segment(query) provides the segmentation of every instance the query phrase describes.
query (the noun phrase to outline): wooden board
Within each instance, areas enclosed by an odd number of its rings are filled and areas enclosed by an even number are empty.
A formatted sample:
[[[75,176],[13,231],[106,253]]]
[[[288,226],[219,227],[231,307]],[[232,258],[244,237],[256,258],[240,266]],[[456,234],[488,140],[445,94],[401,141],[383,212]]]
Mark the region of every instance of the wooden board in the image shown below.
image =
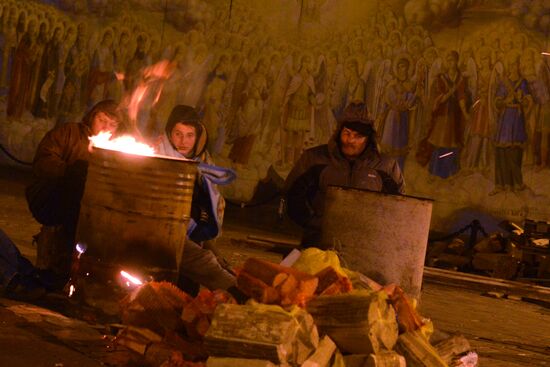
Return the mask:
[[[473,289],[486,292],[491,291],[495,291],[517,296],[522,297],[529,298],[546,302],[550,302],[550,288],[514,281],[505,280],[447,270],[429,267],[425,267],[423,277],[424,283],[442,284],[446,286],[454,286],[471,290]]]

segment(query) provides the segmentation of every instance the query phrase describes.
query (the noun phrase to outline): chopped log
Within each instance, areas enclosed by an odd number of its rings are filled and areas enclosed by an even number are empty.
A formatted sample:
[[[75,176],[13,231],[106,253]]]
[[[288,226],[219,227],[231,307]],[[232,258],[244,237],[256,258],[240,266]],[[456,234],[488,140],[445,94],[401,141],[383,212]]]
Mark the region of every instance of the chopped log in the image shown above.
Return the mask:
[[[279,292],[274,288],[270,286],[263,281],[250,274],[247,271],[243,270],[238,273],[237,280],[237,287],[247,296],[253,298],[260,303],[271,304],[278,302],[280,299]]]
[[[202,342],[203,341],[189,341],[183,338],[177,332],[168,331],[165,336],[163,342],[167,344],[176,348],[183,356],[186,360],[190,360],[194,361],[199,360],[205,360],[208,356],[207,352]]]
[[[445,251],[446,252],[451,253],[449,254],[461,255],[466,251],[466,247],[465,243],[462,239],[458,238],[454,238],[448,245]]]
[[[408,367],[448,367],[447,363],[439,356],[435,348],[434,348],[420,331],[410,331],[400,335],[396,347],[396,351],[405,357],[406,361]]]
[[[207,289],[203,289],[199,293],[196,298],[189,302],[184,308],[181,317],[187,332],[187,336],[194,340],[202,340],[202,339],[209,327],[211,318],[218,304],[225,303],[236,303],[232,296],[225,291],[219,290],[211,291]]]
[[[481,253],[476,253],[473,258],[472,263],[475,269],[480,270],[487,270],[492,271],[492,276],[496,278],[505,279],[512,279],[516,275],[519,263],[518,260],[513,257],[509,254]]]
[[[293,304],[296,304],[300,302],[297,298],[300,294],[299,293],[299,282],[292,274],[288,274],[286,278],[277,288],[280,295],[281,301],[281,305],[285,306]]]
[[[176,330],[182,328],[183,324],[180,318],[181,313],[184,306],[191,298],[173,285],[167,282],[149,282],[134,291],[131,295],[122,301],[122,313],[121,317],[124,324],[148,328],[160,333],[164,330]]]
[[[319,283],[316,290],[316,294],[323,295],[332,295],[342,293],[346,293],[352,290],[352,284],[350,280],[346,277],[338,273],[331,265],[316,274],[319,279]]]
[[[319,294],[323,292],[327,288],[334,283],[338,282],[342,276],[336,272],[335,268],[329,266],[317,273],[316,275],[319,279],[319,283],[317,287],[316,293]]]
[[[455,335],[434,345],[434,347],[443,360],[449,365],[453,360],[453,358],[466,352],[471,349],[470,344],[464,336],[460,335]]]
[[[204,344],[210,356],[268,360],[276,364],[287,363],[293,365],[302,363],[314,350],[318,343],[318,335],[311,315],[299,308],[295,308],[289,313],[280,307],[257,304],[240,305],[222,304],[217,307],[209,329],[204,338]]]
[[[148,345],[154,342],[160,342],[162,339],[162,337],[154,332],[148,329],[135,327],[133,326],[129,326],[125,328],[120,330],[114,342],[118,345],[122,345],[135,352],[144,355]]]
[[[148,364],[152,366],[159,366],[166,361],[170,359],[174,352],[178,352],[178,349],[173,346],[167,344],[162,342],[157,342],[150,344],[145,353],[145,359]]]
[[[132,351],[141,355],[144,355],[149,344],[149,343],[144,342],[129,338],[125,336],[121,336],[123,337],[118,338],[116,342],[117,345],[120,345],[125,347]]]
[[[395,286],[392,293],[390,295],[390,301],[396,312],[399,328],[401,332],[413,331],[419,329],[423,325],[422,320],[420,316],[416,311],[412,305],[408,297],[400,287]]]
[[[384,292],[354,291],[350,293],[330,296],[320,296],[308,302],[307,311],[311,313],[321,333],[328,334],[341,351],[358,354],[375,353],[383,349],[391,350],[395,344],[398,334],[398,327],[394,309],[387,303],[388,295]]]
[[[493,234],[488,237],[481,240],[474,245],[474,251],[481,253],[496,253],[502,251],[504,248],[502,242],[502,235],[498,234]]]
[[[377,354],[370,354],[366,361],[365,367],[406,367],[406,361],[404,357],[393,351],[382,351]]]
[[[280,273],[276,275],[272,283],[272,287],[276,287],[280,285],[288,278],[289,274],[285,273]]]
[[[293,290],[299,287],[299,284],[297,279],[291,274],[287,274],[284,280],[276,286],[279,291],[280,292],[282,297],[283,297],[290,294]]]
[[[237,285],[242,292],[260,302],[269,304],[278,303],[282,305],[287,305],[296,304],[304,307],[306,301],[313,297],[318,284],[318,278],[312,275],[290,268],[259,259],[249,258],[245,263],[237,278]],[[277,286],[277,296],[274,292],[272,286]]]
[[[345,363],[345,367],[364,367],[366,363],[368,356],[369,355],[363,354],[352,354],[344,356],[343,357]]]
[[[129,336],[137,340],[142,340],[148,342],[160,342],[162,339],[162,337],[156,333],[148,329],[144,328],[140,328],[132,326],[128,326],[122,333],[127,336]]]
[[[314,276],[289,267],[283,266],[263,260],[254,258],[248,258],[243,266],[243,270],[267,284],[272,284],[276,276],[280,273],[292,274],[301,283],[300,288],[303,290],[312,288],[314,293],[318,283],[318,279]]]
[[[320,341],[317,349],[307,360],[302,363],[301,367],[327,367],[336,349],[336,345],[328,336],[324,336],[322,340]]]
[[[238,367],[278,367],[278,366],[269,361],[265,360],[254,359],[234,358],[209,357],[206,363],[206,367]]]

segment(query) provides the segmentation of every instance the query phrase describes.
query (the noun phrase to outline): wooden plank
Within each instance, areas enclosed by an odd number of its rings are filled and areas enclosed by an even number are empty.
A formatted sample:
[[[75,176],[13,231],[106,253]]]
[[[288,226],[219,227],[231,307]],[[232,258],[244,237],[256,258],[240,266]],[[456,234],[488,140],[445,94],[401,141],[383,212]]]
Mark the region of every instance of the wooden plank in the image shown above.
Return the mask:
[[[252,234],[247,236],[248,241],[249,240],[268,243],[279,246],[284,247],[289,247],[296,248],[300,247],[300,241],[298,240],[285,239],[281,238],[276,238],[268,236],[262,235],[263,236],[257,235],[252,235]]]
[[[486,292],[491,291],[495,291],[504,293],[543,301],[550,302],[550,288],[519,282],[486,277],[477,275],[452,271],[430,267],[424,267],[423,281],[427,283],[438,284]]]

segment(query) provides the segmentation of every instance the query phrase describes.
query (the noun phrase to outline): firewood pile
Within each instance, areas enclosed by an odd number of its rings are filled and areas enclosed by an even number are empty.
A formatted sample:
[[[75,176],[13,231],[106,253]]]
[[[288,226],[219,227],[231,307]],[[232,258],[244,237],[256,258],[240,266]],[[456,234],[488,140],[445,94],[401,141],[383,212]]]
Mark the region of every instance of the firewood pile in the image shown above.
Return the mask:
[[[432,241],[429,245],[426,260],[426,265],[439,268],[454,270],[508,280],[523,280],[535,283],[543,282],[550,274],[550,263],[549,259],[550,251],[549,241],[550,235],[550,223],[526,220],[523,227],[507,220],[499,224],[503,231],[488,234],[476,220],[460,231],[452,234],[443,240]],[[470,237],[461,234],[469,229]]]
[[[168,282],[149,282],[136,289],[121,301],[121,323],[114,341],[115,349],[131,350],[135,364],[145,366],[179,367],[280,366],[328,367],[475,366],[477,355],[467,353],[470,349],[468,341],[459,335],[431,344],[430,339],[433,329],[432,323],[418,314],[411,299],[396,285],[382,286],[361,274],[340,267],[335,253],[308,248],[291,267],[254,258],[249,258],[237,272],[237,286],[249,299],[245,304],[238,304],[230,294],[224,291],[202,289],[195,299]],[[473,364],[466,364],[465,357],[475,360]]]

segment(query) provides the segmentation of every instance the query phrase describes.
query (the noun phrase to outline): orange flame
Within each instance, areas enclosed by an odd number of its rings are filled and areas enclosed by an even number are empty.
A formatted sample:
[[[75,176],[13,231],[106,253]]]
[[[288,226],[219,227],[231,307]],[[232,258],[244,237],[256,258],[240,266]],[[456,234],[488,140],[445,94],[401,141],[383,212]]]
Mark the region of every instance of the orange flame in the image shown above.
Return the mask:
[[[69,292],[68,297],[72,297],[72,296],[74,293],[76,289],[74,285],[72,283],[69,288]]]
[[[130,284],[137,285],[142,285],[143,283],[140,279],[134,276],[123,270],[119,272],[121,275],[126,281],[127,286],[130,286]]]
[[[134,137],[127,135],[111,139],[112,134],[109,132],[101,132],[97,135],[90,137],[91,145],[100,148],[118,151],[131,154],[147,156],[154,156],[155,154],[154,148],[146,144],[138,142]]]
[[[174,69],[174,63],[167,60],[163,60],[148,67],[143,70],[143,77],[129,98],[128,107],[128,115],[132,123],[136,124],[136,122],[140,107],[148,91],[153,87],[158,87],[152,105],[153,106],[157,103],[161,95],[164,83],[172,74]]]

